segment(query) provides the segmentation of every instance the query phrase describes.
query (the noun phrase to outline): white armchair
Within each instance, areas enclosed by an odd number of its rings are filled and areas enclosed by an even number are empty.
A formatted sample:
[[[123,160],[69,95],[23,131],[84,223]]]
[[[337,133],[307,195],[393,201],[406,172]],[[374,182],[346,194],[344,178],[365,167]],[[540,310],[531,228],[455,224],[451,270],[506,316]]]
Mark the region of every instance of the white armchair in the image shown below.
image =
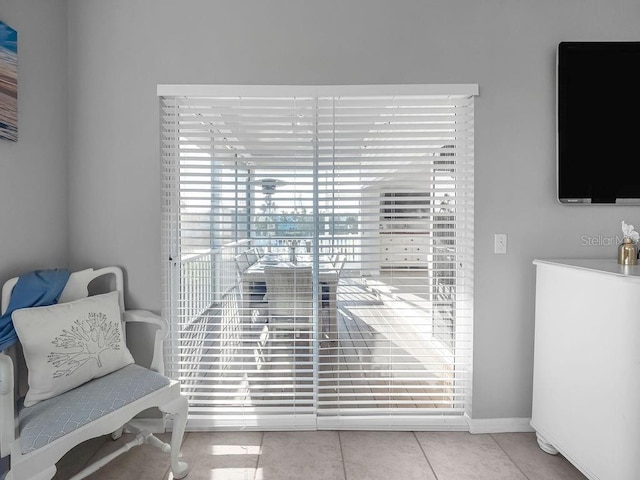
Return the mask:
[[[134,446],[149,443],[170,454],[170,463],[174,478],[181,479],[189,473],[188,465],[178,458],[187,418],[188,402],[180,393],[179,383],[164,376],[162,349],[162,343],[168,331],[168,325],[165,320],[149,312],[140,310],[124,311],[122,271],[115,266],[96,270],[90,269],[72,273],[59,299],[59,304],[89,298],[89,285],[110,278],[108,291],[117,291],[123,331],[126,323],[143,322],[157,326],[150,369],[133,363],[60,394],[25,407],[19,380],[25,367],[21,363],[19,350],[11,346],[0,353],[0,453],[3,458],[10,454],[10,468],[6,480],[50,480],[55,474],[57,461],[72,448],[89,439],[111,433],[115,439],[124,429],[136,434],[134,439],[112,454],[87,467],[72,479],[77,480],[84,478]],[[141,411],[157,406],[165,415],[173,417],[173,428],[170,445],[162,442],[147,431],[136,428],[132,421]],[[2,290],[1,314],[6,311],[12,291],[19,279],[15,278],[6,282]]]

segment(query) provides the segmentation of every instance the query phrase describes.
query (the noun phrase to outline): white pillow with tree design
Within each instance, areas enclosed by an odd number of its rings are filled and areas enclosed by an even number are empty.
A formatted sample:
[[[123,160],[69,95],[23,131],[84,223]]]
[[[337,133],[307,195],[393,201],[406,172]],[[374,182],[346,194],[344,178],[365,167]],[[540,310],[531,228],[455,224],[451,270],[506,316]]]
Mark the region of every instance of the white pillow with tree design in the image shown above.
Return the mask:
[[[70,390],[94,378],[100,377],[133,363],[133,357],[126,346],[117,291],[93,296],[75,301],[51,306],[20,309],[13,312],[12,318],[19,340],[22,345],[28,371],[29,388],[24,403],[26,407]]]

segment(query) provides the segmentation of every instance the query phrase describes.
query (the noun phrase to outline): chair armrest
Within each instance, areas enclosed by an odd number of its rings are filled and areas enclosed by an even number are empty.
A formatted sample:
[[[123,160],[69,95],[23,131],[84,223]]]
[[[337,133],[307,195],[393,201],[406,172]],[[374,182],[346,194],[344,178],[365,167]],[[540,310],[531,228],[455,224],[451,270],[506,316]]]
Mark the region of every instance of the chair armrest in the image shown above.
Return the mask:
[[[0,457],[4,457],[10,454],[12,444],[15,440],[15,404],[14,381],[14,371],[12,358],[4,353],[0,353]]]
[[[123,318],[126,323],[145,323],[154,325],[158,327],[155,336],[152,361],[150,367],[153,370],[164,375],[163,342],[167,335],[169,330],[169,324],[165,319],[146,310],[129,310],[124,312]]]

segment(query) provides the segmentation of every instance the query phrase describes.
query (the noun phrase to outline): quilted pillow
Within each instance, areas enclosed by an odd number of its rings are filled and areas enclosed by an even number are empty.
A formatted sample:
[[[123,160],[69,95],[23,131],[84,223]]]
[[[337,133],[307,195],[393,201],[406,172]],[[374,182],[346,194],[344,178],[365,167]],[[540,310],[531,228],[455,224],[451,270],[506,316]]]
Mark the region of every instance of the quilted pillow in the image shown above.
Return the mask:
[[[94,378],[101,377],[134,362],[125,342],[117,291],[105,294],[93,296],[72,302],[58,304],[51,306],[20,309],[13,312],[12,317],[15,329],[22,346],[27,367],[29,388],[24,403],[26,407],[68,391]]]

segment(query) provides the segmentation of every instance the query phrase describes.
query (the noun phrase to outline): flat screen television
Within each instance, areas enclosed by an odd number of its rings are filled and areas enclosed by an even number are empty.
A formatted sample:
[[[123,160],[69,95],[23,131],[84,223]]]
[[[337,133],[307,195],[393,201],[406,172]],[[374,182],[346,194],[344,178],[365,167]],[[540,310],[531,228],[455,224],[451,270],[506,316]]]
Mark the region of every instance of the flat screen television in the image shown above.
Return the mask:
[[[640,42],[561,42],[558,47],[557,58],[557,174],[558,200],[564,204],[613,204],[640,205],[640,72]]]

